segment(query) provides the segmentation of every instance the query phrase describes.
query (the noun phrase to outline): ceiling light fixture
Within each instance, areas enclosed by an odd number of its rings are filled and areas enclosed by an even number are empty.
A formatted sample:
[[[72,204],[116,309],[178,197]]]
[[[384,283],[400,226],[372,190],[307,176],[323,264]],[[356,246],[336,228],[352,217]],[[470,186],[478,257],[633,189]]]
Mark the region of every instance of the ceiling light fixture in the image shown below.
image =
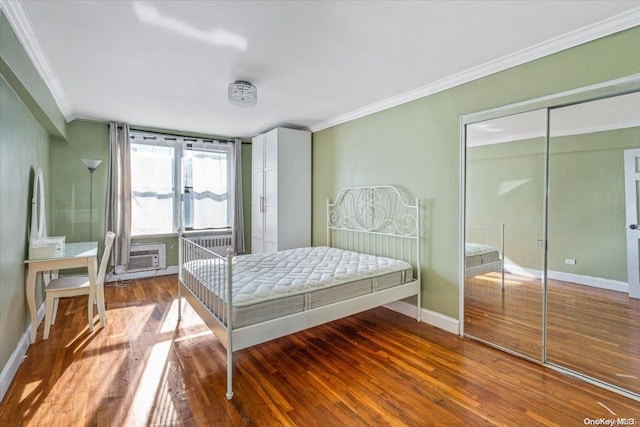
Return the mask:
[[[236,81],[229,84],[228,87],[228,98],[231,103],[236,105],[245,106],[254,106],[257,102],[257,88],[249,82],[245,81]]]

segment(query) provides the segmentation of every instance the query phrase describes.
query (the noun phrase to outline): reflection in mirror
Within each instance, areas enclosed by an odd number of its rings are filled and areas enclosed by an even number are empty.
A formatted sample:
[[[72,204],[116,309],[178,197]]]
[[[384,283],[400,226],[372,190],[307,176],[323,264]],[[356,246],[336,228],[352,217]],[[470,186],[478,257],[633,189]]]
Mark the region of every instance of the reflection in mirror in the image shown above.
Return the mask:
[[[640,233],[634,227],[638,222],[638,192],[640,179],[640,92],[550,110],[547,282],[547,361],[640,395],[640,298],[640,286],[638,282]]]
[[[466,125],[465,250],[464,334],[538,361],[542,360],[543,333],[543,303],[544,231],[546,120],[546,109],[528,112]]]

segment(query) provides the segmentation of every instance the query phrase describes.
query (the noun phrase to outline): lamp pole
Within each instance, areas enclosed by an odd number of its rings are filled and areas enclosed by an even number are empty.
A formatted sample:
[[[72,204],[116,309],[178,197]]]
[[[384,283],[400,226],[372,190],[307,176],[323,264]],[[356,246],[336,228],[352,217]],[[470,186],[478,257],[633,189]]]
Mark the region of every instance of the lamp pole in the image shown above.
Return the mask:
[[[92,241],[92,235],[93,213],[93,174],[98,167],[102,162],[102,160],[81,159],[82,161],[88,169],[90,174],[90,192],[89,215],[89,241]]]

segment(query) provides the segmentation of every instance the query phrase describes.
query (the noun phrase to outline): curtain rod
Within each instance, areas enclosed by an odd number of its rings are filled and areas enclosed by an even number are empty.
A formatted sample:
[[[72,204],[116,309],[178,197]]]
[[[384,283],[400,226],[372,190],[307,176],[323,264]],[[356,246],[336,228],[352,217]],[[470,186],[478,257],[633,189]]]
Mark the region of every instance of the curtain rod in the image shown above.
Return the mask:
[[[229,143],[233,143],[236,141],[233,139],[216,138],[204,137],[197,137],[191,136],[181,135],[170,133],[160,132],[134,128],[130,128],[130,131],[162,136],[168,139],[174,139],[181,138],[188,142],[194,142],[199,139],[204,142],[208,142]],[[239,138],[242,144],[246,144]]]

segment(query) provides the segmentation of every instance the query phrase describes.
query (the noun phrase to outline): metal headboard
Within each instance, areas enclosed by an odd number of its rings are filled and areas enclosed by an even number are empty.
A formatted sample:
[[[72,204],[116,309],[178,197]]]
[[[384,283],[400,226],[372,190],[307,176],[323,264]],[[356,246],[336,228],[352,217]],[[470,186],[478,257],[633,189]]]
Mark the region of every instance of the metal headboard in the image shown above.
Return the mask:
[[[414,266],[417,278],[420,277],[420,220],[419,210],[420,202],[417,198],[414,205],[407,203],[397,188],[389,185],[379,186],[347,187],[339,190],[334,203],[327,199],[327,245],[374,255],[406,260]]]

